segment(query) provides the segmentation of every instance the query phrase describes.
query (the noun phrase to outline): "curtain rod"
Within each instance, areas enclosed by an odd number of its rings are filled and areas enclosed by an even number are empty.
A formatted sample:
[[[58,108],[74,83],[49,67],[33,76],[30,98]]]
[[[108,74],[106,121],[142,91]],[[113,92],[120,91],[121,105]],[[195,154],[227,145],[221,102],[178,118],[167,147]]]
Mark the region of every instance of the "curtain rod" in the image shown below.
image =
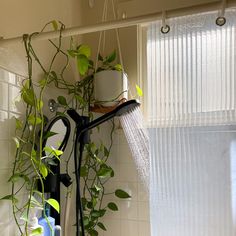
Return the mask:
[[[67,37],[76,35],[80,35],[90,33],[98,32],[102,31],[128,27],[147,23],[158,20],[162,18],[162,12],[158,12],[149,14],[118,20],[106,22],[98,23],[93,25],[83,26],[74,27],[63,30],[62,37]],[[199,5],[194,6],[175,9],[166,11],[166,17],[169,18],[185,15],[190,15],[195,13],[211,11],[216,10],[221,10],[222,1],[207,3]],[[58,38],[60,31],[50,31],[48,32],[43,32],[36,35],[31,38],[34,40],[42,40]],[[0,47],[6,45],[18,43],[22,43],[22,36],[12,38],[4,39],[0,39]],[[236,0],[228,0],[226,4],[226,8],[236,7]]]

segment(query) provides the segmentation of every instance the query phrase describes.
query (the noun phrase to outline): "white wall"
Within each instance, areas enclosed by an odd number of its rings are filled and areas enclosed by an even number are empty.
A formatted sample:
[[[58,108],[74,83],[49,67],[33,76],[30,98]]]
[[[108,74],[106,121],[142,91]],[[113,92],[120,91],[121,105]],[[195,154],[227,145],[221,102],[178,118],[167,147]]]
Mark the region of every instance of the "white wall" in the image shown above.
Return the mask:
[[[0,5],[0,36],[7,38],[19,36],[25,33],[31,33],[36,31],[40,31],[43,26],[48,22],[52,20],[61,20],[68,28],[80,24],[80,0],[44,0],[40,1],[34,0],[21,0],[23,1],[14,0],[10,1],[6,0],[2,0]],[[18,106],[17,109],[14,105],[15,99],[19,94],[19,81],[23,78],[13,74],[5,72],[0,68],[0,152],[0,198],[10,193],[10,184],[6,183],[11,174],[15,148],[11,138],[14,136],[14,119],[10,119],[13,115],[18,116],[24,109]],[[0,47],[0,67],[6,68],[11,71],[21,75],[27,75],[27,64],[23,44],[19,43],[8,47]],[[0,201],[0,235],[9,236],[17,236],[20,234],[15,232],[14,221],[12,216],[10,203],[6,201]],[[43,63],[47,66],[51,56],[55,51],[51,49],[46,41],[34,43]],[[76,76],[76,72],[72,71],[67,76],[68,80],[74,81]],[[34,70],[34,79],[38,80],[40,74],[36,67]],[[52,91],[46,93],[48,98],[54,97]],[[55,68],[60,67],[61,63],[59,60]],[[67,48],[67,40],[65,43]]]
[[[67,28],[80,25],[81,12],[80,0],[67,0],[69,1],[61,0],[49,0],[51,1],[44,0],[40,1],[34,0],[24,0],[20,1],[14,0],[10,1],[6,0],[2,0],[0,10],[0,36],[6,39],[32,33],[41,30],[45,24],[53,20],[55,20],[63,22]],[[27,75],[27,69],[23,44],[22,42],[17,44],[12,44],[8,46],[0,46],[0,66],[22,75]],[[50,56],[55,50],[50,47],[47,41],[34,42],[34,44],[42,61],[47,65],[50,61]],[[53,30],[53,27],[48,27],[46,31]],[[68,49],[68,40],[64,40],[67,47]]]

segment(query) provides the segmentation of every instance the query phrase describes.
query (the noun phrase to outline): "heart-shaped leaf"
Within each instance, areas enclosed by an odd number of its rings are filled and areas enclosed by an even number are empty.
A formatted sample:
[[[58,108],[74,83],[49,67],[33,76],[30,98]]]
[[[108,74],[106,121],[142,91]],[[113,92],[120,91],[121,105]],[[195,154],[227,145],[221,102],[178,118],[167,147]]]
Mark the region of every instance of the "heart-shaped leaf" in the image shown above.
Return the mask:
[[[115,191],[115,195],[119,198],[126,199],[127,198],[131,198],[131,196],[126,192],[120,189],[118,189]]]
[[[50,205],[59,213],[60,213],[60,206],[57,200],[56,200],[52,198],[49,199],[45,201]]]

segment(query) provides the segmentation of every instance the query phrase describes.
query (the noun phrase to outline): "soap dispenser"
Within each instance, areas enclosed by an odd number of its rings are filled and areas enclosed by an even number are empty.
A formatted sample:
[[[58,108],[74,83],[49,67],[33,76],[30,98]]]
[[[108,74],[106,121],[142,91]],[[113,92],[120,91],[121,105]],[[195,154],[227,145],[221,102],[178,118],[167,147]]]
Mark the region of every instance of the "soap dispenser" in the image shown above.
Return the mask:
[[[49,206],[46,206],[45,209],[45,215],[47,216],[47,220],[46,219],[43,214],[42,217],[40,217],[38,221],[39,225],[41,225],[42,226],[44,230],[44,234],[42,235],[47,236],[54,236],[55,219],[54,218],[50,216],[50,210]],[[51,226],[52,230],[51,232],[50,227]],[[46,221],[48,220],[48,222]],[[47,223],[49,222],[49,224]],[[48,225],[50,224],[50,226]]]

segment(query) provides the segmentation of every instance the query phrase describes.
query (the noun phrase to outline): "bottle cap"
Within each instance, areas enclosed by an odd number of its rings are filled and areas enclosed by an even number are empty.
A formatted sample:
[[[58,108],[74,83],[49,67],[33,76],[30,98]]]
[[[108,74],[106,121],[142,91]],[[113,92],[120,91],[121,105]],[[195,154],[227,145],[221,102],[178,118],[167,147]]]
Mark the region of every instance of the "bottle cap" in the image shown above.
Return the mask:
[[[30,227],[34,227],[38,226],[38,221],[37,217],[32,217],[31,222],[30,220],[29,224]]]

